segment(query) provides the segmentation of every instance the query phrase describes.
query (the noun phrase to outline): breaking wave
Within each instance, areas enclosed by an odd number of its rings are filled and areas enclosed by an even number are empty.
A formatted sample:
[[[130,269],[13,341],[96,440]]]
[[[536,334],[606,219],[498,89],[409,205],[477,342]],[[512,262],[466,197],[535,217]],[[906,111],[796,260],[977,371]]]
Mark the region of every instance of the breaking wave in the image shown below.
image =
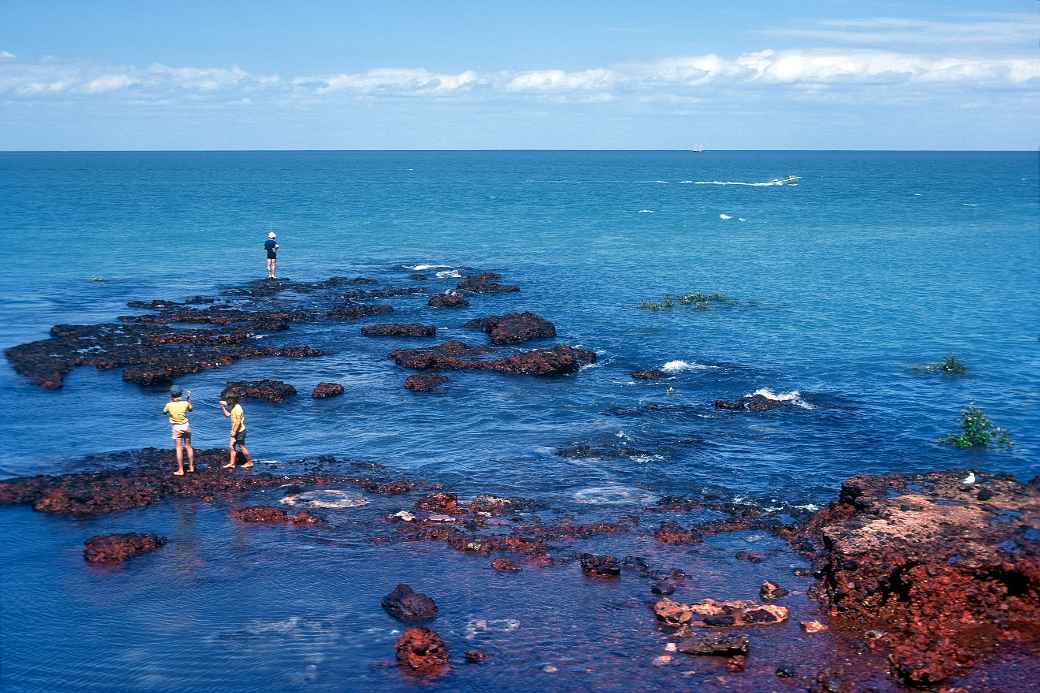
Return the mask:
[[[798,390],[787,392],[775,393],[768,388],[761,388],[748,395],[749,397],[757,395],[776,401],[781,401],[788,402],[804,409],[812,410],[816,408],[811,404],[802,399]]]
[[[702,364],[695,362],[688,362],[684,360],[673,360],[664,364],[661,368],[662,371],[668,373],[675,373],[692,370],[702,370],[711,369],[717,367]]]
[[[773,178],[768,181],[758,182],[736,181],[681,181],[682,183],[700,185],[735,186],[760,187],[789,186],[797,186],[801,177],[792,175],[784,178]]]

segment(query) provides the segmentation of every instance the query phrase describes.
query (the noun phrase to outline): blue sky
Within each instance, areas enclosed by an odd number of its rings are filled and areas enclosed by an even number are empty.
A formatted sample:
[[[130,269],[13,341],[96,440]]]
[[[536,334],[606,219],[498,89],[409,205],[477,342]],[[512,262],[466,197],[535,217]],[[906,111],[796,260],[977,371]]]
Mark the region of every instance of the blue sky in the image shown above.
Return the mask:
[[[709,148],[1035,149],[1040,131],[1040,22],[1036,2],[728,2],[428,2],[80,2],[0,1],[0,149],[498,148],[682,148],[701,143]]]

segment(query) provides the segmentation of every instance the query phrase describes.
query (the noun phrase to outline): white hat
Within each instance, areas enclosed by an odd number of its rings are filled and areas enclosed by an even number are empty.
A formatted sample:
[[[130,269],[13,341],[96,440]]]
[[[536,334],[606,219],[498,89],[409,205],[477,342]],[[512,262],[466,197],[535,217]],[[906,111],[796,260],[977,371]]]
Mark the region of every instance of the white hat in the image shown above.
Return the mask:
[[[268,231],[267,237],[271,239],[274,239],[276,236],[275,232],[271,231],[269,233]]]

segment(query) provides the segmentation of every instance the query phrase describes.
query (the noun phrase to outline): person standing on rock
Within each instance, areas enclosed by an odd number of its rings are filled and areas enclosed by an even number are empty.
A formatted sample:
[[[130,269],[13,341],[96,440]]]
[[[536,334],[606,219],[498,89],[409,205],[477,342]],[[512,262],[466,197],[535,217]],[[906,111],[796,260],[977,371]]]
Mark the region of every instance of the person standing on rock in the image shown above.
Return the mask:
[[[251,468],[253,464],[250,454],[246,445],[246,432],[244,420],[244,411],[236,397],[230,396],[225,400],[220,400],[220,406],[225,417],[230,417],[231,422],[229,445],[229,463],[222,467],[226,469],[233,469],[236,465],[236,453],[240,451],[244,459],[243,468]]]
[[[191,429],[187,414],[192,408],[189,395],[188,401],[181,400],[182,392],[179,386],[173,386],[170,391],[170,401],[165,405],[163,412],[168,416],[171,427],[171,431],[175,446],[177,469],[173,475],[184,476],[183,457],[184,449],[186,449],[188,458],[188,472],[195,472],[193,452],[191,441]]]
[[[276,240],[276,235],[274,231],[270,231],[267,235],[267,239],[264,245],[267,258],[267,279],[277,279],[276,272],[277,253],[279,246]]]

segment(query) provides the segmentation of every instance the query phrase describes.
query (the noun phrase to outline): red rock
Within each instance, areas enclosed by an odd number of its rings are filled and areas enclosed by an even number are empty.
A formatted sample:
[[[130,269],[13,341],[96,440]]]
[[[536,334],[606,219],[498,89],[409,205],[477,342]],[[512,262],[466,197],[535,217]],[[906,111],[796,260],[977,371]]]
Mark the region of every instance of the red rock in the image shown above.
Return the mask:
[[[803,631],[809,634],[814,634],[828,630],[827,626],[815,620],[804,620],[800,622],[800,626]]]
[[[301,511],[294,515],[290,515],[283,509],[270,506],[250,506],[231,510],[232,517],[240,522],[270,524],[284,523],[296,525],[315,525],[321,523],[321,519],[305,511]]]
[[[135,556],[158,550],[167,542],[166,538],[153,534],[127,533],[95,536],[86,541],[83,550],[84,559],[89,563],[99,564],[104,563],[119,563]]]
[[[464,654],[465,658],[468,663],[480,663],[485,661],[488,656],[485,652],[478,650],[472,649],[466,651]]]
[[[965,470],[925,474],[853,477],[844,483],[838,500],[814,515],[803,535],[816,549],[816,567],[821,573],[815,592],[832,608],[832,615],[845,629],[862,632],[875,648],[888,648],[894,673],[911,686],[930,686],[955,676],[964,676],[976,661],[1000,651],[1004,642],[1036,648],[1040,641],[1040,539],[1035,528],[1040,526],[1040,490],[1009,477],[978,474],[978,483],[968,488],[960,482]],[[987,501],[978,500],[980,487],[992,493]],[[868,637],[874,631],[886,631],[887,637]]]
[[[342,384],[327,382],[323,382],[316,385],[312,392],[312,398],[317,399],[322,399],[336,397],[341,395],[345,392]]]
[[[514,344],[539,339],[551,338],[556,336],[555,326],[549,321],[533,313],[523,312],[483,318],[468,322],[463,327],[480,329],[488,334],[493,344],[502,345]]]
[[[276,403],[280,403],[297,393],[293,386],[278,380],[267,379],[258,381],[227,382],[220,395],[221,400],[231,396],[241,399],[256,399]]]
[[[464,509],[460,506],[456,495],[442,492],[435,492],[418,500],[415,505],[416,510],[427,512],[444,513],[444,514],[457,515],[464,513]]]
[[[404,380],[404,387],[412,392],[423,393],[435,392],[439,386],[450,380],[445,376],[433,373],[423,373],[409,376]]]
[[[419,324],[415,323],[410,323],[406,324],[376,324],[363,326],[361,332],[364,336],[377,337],[393,336],[394,337],[434,337],[436,334],[436,327],[432,325]]]
[[[400,636],[395,645],[396,656],[400,666],[410,671],[429,676],[436,676],[446,673],[449,665],[449,655],[447,647],[444,642],[436,632],[425,628],[409,628]]]
[[[767,580],[762,582],[760,589],[760,596],[763,600],[770,601],[781,598],[789,594],[789,591]]]
[[[415,591],[408,584],[398,584],[396,588],[382,599],[381,605],[393,618],[408,623],[418,623],[435,618],[438,613],[438,609],[433,599],[426,595]]]
[[[676,523],[669,521],[661,523],[655,533],[655,539],[659,542],[673,545],[693,543],[700,541],[700,537],[694,532],[685,529]]]
[[[517,572],[521,570],[521,568],[507,558],[499,557],[490,562],[491,567],[498,572]]]

